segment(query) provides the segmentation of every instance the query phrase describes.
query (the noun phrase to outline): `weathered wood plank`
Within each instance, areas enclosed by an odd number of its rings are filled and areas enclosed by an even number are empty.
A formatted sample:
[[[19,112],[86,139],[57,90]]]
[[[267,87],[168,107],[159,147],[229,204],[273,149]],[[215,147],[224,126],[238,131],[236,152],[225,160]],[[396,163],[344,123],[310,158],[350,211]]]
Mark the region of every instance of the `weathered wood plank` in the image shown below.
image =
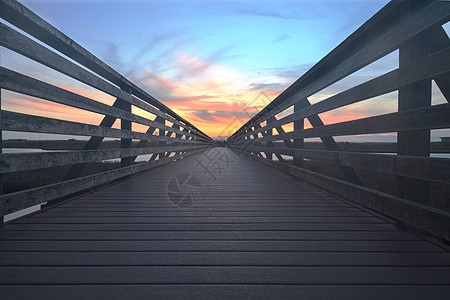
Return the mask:
[[[299,100],[308,97],[376,60],[393,51],[405,42],[416,35],[427,30],[432,27],[446,23],[450,20],[450,4],[444,1],[432,1],[430,4],[411,15],[401,19],[402,22],[378,36],[371,36],[369,45],[357,46],[357,52],[350,48],[346,48],[345,43],[341,46],[336,47],[333,51],[318,63],[292,85],[281,94],[269,105],[243,125],[241,129],[245,129],[251,124],[255,122],[261,122],[269,117],[277,114],[292,105]],[[342,62],[336,63],[331,60],[332,52],[347,52],[346,57]],[[324,61],[330,60],[331,67],[329,66],[320,68]],[[354,34],[358,34],[358,29]],[[404,5],[408,5],[405,1]]]
[[[151,231],[147,232],[143,231],[114,231],[110,232],[100,231],[83,231],[79,230],[77,231],[4,231],[0,231],[0,237],[2,241],[35,240],[75,240],[116,241],[151,240],[155,241],[164,240],[277,240],[281,241],[290,240],[305,240],[318,241],[322,240],[331,241],[391,241],[396,242],[417,240],[421,240],[408,232],[379,231],[381,232],[372,231],[368,234],[361,231],[282,231],[269,230],[271,231],[214,231],[210,232],[206,231]],[[56,227],[59,222],[54,222]]]
[[[446,285],[432,285],[428,286],[420,285],[399,286],[395,285],[359,285],[355,284],[341,285],[289,285],[279,284],[275,285],[253,284],[214,284],[208,285],[176,284],[172,285],[162,284],[124,285],[110,284],[102,285],[47,285],[43,288],[36,285],[23,285],[19,288],[15,285],[2,285],[2,291],[6,298],[13,299],[33,298],[38,297],[43,299],[60,300],[62,295],[68,300],[92,297],[96,299],[107,298],[127,299],[132,294],[134,299],[148,299],[148,295],[160,299],[176,299],[182,295],[187,299],[209,300],[219,296],[226,299],[244,298],[248,299],[271,300],[282,296],[287,299],[317,299],[319,295],[330,295],[334,299],[339,300],[356,299],[362,297],[367,300],[390,299],[426,299],[430,297],[434,299],[445,299],[450,292],[450,287]]]
[[[81,162],[80,163],[74,162],[70,167],[70,168],[64,176],[63,180],[70,180],[76,178],[80,175],[86,164]],[[93,136],[85,143],[83,150],[97,150],[100,145],[105,138],[100,136]],[[117,118],[112,116],[106,115],[100,123],[99,126],[102,126],[111,128],[115,122]],[[112,106],[117,108],[123,100],[117,98]]]
[[[25,208],[65,196],[94,187],[108,182],[146,170],[150,168],[156,167],[183,157],[203,151],[204,149],[195,150],[186,154],[182,154],[152,162],[141,163],[118,169],[62,182],[50,185],[4,195],[0,196],[0,215],[5,215]]]
[[[5,173],[29,170],[81,163],[86,163],[119,158],[124,158],[132,156],[136,156],[171,151],[187,151],[194,150],[205,147],[201,145],[195,146],[196,145],[186,146],[181,145],[179,146],[154,147],[119,149],[95,150],[70,151],[60,152],[32,153],[9,153],[0,155],[0,174]]]
[[[218,224],[208,223],[160,224],[159,223],[145,224],[58,224],[57,228],[54,224],[37,224],[21,223],[9,224],[5,230],[18,231],[28,230],[39,231],[66,231],[81,230],[90,231],[94,230],[101,231],[212,231],[239,230],[262,231],[274,230],[279,231],[358,231],[363,231],[367,233],[374,231],[398,231],[399,229],[391,224],[358,224],[358,225],[346,223],[289,223],[272,223],[266,222],[264,223],[240,223]]]
[[[295,112],[255,131],[256,132],[287,124],[314,114],[318,114],[358,102],[387,93],[394,91],[400,88],[421,80],[434,78],[446,73],[450,68],[450,48],[445,49],[431,54],[426,57],[405,65],[400,68],[342,92],[309,106],[305,106],[296,110]],[[239,137],[244,137],[248,135],[244,134]]]
[[[166,130],[177,133],[182,133],[181,131],[164,125],[131,113],[118,108],[107,105],[77,94],[49,84],[5,68],[0,66],[0,87],[5,89],[35,97],[41,98],[47,100],[77,108],[101,114],[106,115],[141,124],[155,127],[159,129]],[[196,136],[192,134],[187,134],[190,136]]]
[[[75,217],[27,218],[20,221],[21,223],[32,224],[62,224],[66,223],[79,224],[87,223],[92,224],[152,224],[156,223],[160,224],[211,223],[259,223],[263,222],[282,223],[290,223],[294,222],[303,223],[351,223],[355,225],[360,224],[378,224],[382,221],[374,217],[366,216],[321,216],[273,217],[165,217],[155,217],[135,216],[130,218],[118,217]],[[284,231],[277,232],[279,239],[300,239],[304,238],[309,239],[329,238],[336,239],[351,239],[366,238],[370,240],[383,238],[387,238],[392,240],[401,239],[404,235],[409,240],[411,237],[402,233],[393,234],[389,234],[384,231],[367,237],[363,234],[352,232],[337,234],[333,237],[325,233],[318,233],[317,238],[305,231],[304,235],[300,232]],[[126,239],[126,236],[119,233],[115,233],[102,235],[93,231],[88,239]],[[217,232],[217,237],[228,237],[232,239],[240,237],[245,238],[248,236],[245,231],[235,231],[221,234]],[[33,234],[37,240],[39,237],[64,239],[69,238],[70,234],[66,237],[58,237],[58,233],[43,232]],[[192,234],[186,234],[186,238],[213,239],[214,235],[193,232]],[[270,232],[254,231],[254,239],[276,238],[275,235],[271,235]],[[16,238],[20,238],[23,233],[0,233],[1,238],[9,236]],[[172,237],[178,239],[184,239],[181,234],[177,234],[170,232],[166,232],[167,238]],[[140,239],[144,237],[144,233],[136,233],[136,235],[129,235],[129,238],[135,237]],[[152,238],[159,239],[164,237],[157,235],[147,235],[148,239]],[[72,237],[79,237],[78,233],[74,232]]]
[[[89,72],[45,47],[12,29],[4,24],[0,23],[0,45],[23,55],[84,83],[90,86],[98,89],[108,94],[128,102],[133,105],[181,126],[186,126],[176,119],[156,109],[152,106],[132,96],[123,90],[118,88],[97,76]]]
[[[2,252],[0,258],[0,266],[22,266],[26,267],[33,266],[52,266],[56,265],[77,266],[81,265],[86,266],[190,266],[194,265],[203,266],[234,266],[238,265],[245,266],[282,266],[286,267],[319,266],[329,267],[336,266],[348,267],[353,266],[372,266],[383,267],[402,266],[415,267],[419,266],[436,267],[450,267],[450,253],[347,253],[281,252],[138,252],[131,256],[129,252],[121,252],[109,253],[106,257],[105,253],[77,252],[46,252],[42,253],[16,252]]]
[[[317,186],[332,193],[356,203],[362,204],[385,214],[401,222],[408,224],[437,236],[446,240],[450,240],[450,213],[440,210],[418,203],[381,192],[373,190],[330,177],[304,169],[282,163],[267,160],[254,156],[250,156],[254,159],[292,175]]]
[[[73,135],[86,136],[108,137],[113,138],[127,138],[151,141],[160,141],[173,142],[180,141],[180,139],[160,136],[137,132],[92,125],[81,123],[36,116],[29,115],[7,111],[2,111],[3,119],[3,130],[13,131],[32,132]],[[181,142],[195,144],[205,144],[205,142],[194,140],[183,139]]]
[[[320,137],[365,134],[381,133],[410,130],[429,129],[444,129],[450,127],[450,104],[441,104],[434,106],[387,114],[328,125],[306,129],[301,131],[275,135],[268,137],[259,138],[257,142],[262,142],[287,139]]]
[[[190,123],[178,115],[162,103],[144,91],[114,70],[81,46],[27,8],[20,3],[14,0],[5,0],[0,2],[0,13],[2,18],[40,40],[106,79],[112,82],[122,88],[130,87],[132,93],[146,102],[165,112],[178,120],[194,129],[196,135],[207,140],[211,139]]]
[[[396,155],[389,155],[353,152],[317,150],[284,148],[280,147],[269,149],[263,147],[249,146],[249,150],[270,152],[293,156],[297,155],[311,160],[315,160],[335,165],[339,165],[369,170],[389,174],[413,178],[450,183],[450,159],[442,158],[434,158]]]
[[[429,284],[448,284],[447,274],[450,270],[449,255],[445,250],[355,207],[284,176],[244,157],[240,157],[226,148],[219,148],[230,160],[230,167],[213,184],[196,165],[197,158],[189,157],[159,169],[116,184],[7,225],[0,230],[0,270],[3,283],[14,283],[16,292],[29,283],[48,286],[52,284],[84,284],[89,281],[89,286],[103,285],[108,282],[136,286],[141,284],[140,279],[151,285],[164,284],[166,288],[179,287],[185,284],[201,287],[226,285],[231,282],[236,286],[251,284],[259,287],[301,283],[303,287],[327,284],[331,286],[362,284],[366,288],[373,285],[406,285],[425,287]],[[191,172],[201,180],[204,198],[191,207],[179,208],[167,200],[167,182],[181,172]],[[287,296],[286,291],[280,290],[278,296]]]
[[[115,266],[103,267],[59,267],[0,267],[0,284],[120,284],[145,284],[149,282],[156,284],[216,284],[220,283],[237,284],[301,284],[305,285],[322,284],[400,284],[404,285],[423,284],[450,284],[450,269],[439,267],[384,267],[372,268],[350,267],[292,267],[288,268],[270,267],[231,266],[223,267],[208,266],[180,267],[170,266],[130,267],[126,266],[120,267]]]
[[[441,248],[428,242],[421,240],[395,242],[389,241],[301,241],[287,240],[283,241],[277,240],[217,240],[159,240],[158,242],[146,240],[132,241],[88,241],[84,240],[74,241],[57,241],[53,240],[49,241],[1,241],[0,253],[11,251],[44,252],[71,252],[75,249],[80,252],[113,252],[134,251],[145,252],[162,251],[166,252],[175,251],[180,252],[203,251],[242,251],[265,252],[269,251],[284,252],[330,252],[334,253],[347,252],[353,253],[357,252],[361,253],[368,252],[373,253],[377,252],[381,253],[385,252],[390,253],[441,253],[446,252]]]

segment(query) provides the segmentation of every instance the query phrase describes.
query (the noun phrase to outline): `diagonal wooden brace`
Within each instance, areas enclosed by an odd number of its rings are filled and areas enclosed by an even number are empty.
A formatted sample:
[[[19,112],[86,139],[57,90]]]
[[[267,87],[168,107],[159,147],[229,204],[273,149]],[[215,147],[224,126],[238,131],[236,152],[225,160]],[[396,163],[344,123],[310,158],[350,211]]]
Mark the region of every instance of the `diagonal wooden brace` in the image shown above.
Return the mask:
[[[148,141],[144,139],[139,141],[135,148],[141,148],[145,147]],[[156,129],[155,127],[150,126],[146,132],[146,134],[151,135],[153,134]],[[157,122],[159,122],[164,119],[158,115],[155,120]],[[131,163],[132,163],[136,160],[137,156],[133,156],[132,158],[131,156]]]
[[[345,178],[350,182],[355,184],[362,185],[362,183],[357,175],[354,170],[350,167],[340,166],[340,169]],[[327,150],[340,151],[340,149],[338,145],[332,136],[328,136],[324,137],[319,137]],[[316,113],[307,117],[308,120],[313,127],[325,126],[320,117]],[[304,98],[296,103],[299,109],[309,106],[311,106],[311,104],[307,98]]]
[[[69,180],[77,178],[79,176],[86,165],[86,163],[81,163],[79,164],[75,164],[71,166],[69,170],[66,174],[63,180]],[[83,149],[84,150],[97,150],[104,138],[99,136],[92,136],[88,141]],[[116,117],[106,115],[101,122],[99,126],[107,127],[111,128],[117,119]],[[115,107],[120,107],[125,101],[121,99],[117,98],[112,106]]]

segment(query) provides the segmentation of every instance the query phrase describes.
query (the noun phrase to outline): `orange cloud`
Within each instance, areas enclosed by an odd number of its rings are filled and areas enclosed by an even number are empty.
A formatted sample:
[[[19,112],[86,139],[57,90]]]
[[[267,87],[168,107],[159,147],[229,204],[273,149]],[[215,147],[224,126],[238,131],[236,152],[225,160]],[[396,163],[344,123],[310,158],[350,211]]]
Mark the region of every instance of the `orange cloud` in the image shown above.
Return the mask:
[[[85,111],[80,109],[69,107],[65,105],[55,103],[35,98],[27,96],[20,95],[20,97],[11,97],[5,95],[2,100],[2,108],[9,111],[17,112],[26,114],[58,119],[89,124],[98,125],[104,117],[98,114]]]

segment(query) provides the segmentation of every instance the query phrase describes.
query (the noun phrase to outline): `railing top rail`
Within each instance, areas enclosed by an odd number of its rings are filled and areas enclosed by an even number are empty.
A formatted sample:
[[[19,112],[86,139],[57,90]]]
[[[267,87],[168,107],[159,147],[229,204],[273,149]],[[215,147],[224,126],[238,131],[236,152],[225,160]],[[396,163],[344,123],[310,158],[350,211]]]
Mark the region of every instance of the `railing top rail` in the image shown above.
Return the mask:
[[[101,60],[57,29],[20,3],[15,0],[0,0],[0,17],[58,51],[123,89],[127,92],[154,106],[163,112],[184,123],[200,136],[208,140],[212,139],[195,126],[180,116],[165,105],[127,79]]]
[[[48,78],[45,73],[29,75],[25,67],[0,67],[0,89],[4,92],[4,101],[0,101],[0,132],[30,133],[30,139],[7,139],[0,142],[0,158],[5,168],[0,169],[0,225],[5,216],[33,205],[51,205],[62,199],[112,181],[199,153],[211,145],[212,139],[196,127],[133,83],[57,29],[15,0],[0,0],[0,46],[54,71],[59,75],[69,76],[70,82],[57,85],[64,77]],[[61,113],[37,106],[27,110],[22,104],[27,102],[28,96],[40,101],[47,101],[61,106]],[[54,147],[57,152],[50,151],[27,153],[1,152],[8,148],[54,149],[46,142],[57,142]],[[31,141],[31,133],[48,134],[52,140]],[[18,93],[20,106],[14,106],[14,93]],[[73,83],[86,85],[88,89],[80,91]],[[89,95],[90,87],[97,95]]]
[[[442,239],[450,241],[450,207],[447,200],[450,189],[449,182],[450,148],[443,138],[441,143],[433,141],[437,133],[446,137],[450,130],[450,40],[444,24],[450,21],[450,2],[426,0],[392,1],[383,8],[233,134],[227,141],[228,145],[241,153],[350,201],[370,208]],[[372,69],[369,65],[391,53],[388,70]],[[368,72],[356,79],[349,77],[367,66]],[[433,90],[433,81],[439,90]]]
[[[411,14],[421,10],[431,4],[436,6],[441,5],[445,10],[449,8],[443,4],[435,3],[440,1],[427,0],[419,1],[405,1],[395,0],[390,2],[341,43],[284,91],[258,113],[251,118],[234,133],[231,135],[230,140],[250,127],[255,123],[262,122],[272,114],[276,114],[294,104],[296,94],[310,85],[360,51],[382,35],[387,33],[393,28],[403,21],[402,12],[413,4]],[[360,69],[399,47],[393,43],[389,48],[384,49],[383,52],[366,59],[363,64],[357,67]],[[332,84],[345,76],[335,77],[334,79],[321,87],[324,88]],[[442,22],[443,23],[450,20],[450,16],[447,15]]]

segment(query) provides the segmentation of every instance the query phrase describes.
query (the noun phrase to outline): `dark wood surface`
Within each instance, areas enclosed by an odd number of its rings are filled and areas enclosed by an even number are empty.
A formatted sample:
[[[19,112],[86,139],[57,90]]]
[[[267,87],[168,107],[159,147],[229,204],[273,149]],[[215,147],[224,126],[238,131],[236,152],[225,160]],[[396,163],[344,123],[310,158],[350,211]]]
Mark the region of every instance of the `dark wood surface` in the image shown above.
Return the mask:
[[[413,299],[444,299],[450,292],[450,254],[441,248],[380,218],[340,200],[318,191],[255,161],[238,155],[226,148],[212,148],[201,154],[191,156],[88,194],[4,226],[0,231],[0,299],[152,299],[163,298],[208,299],[234,298],[249,299],[394,299],[406,297]],[[168,196],[168,182],[179,173],[190,173],[199,179],[202,191],[193,206],[184,208],[173,205]],[[209,161],[205,154],[211,157],[215,154],[222,159],[217,161],[222,168],[220,175],[215,166],[209,169],[215,177],[208,175],[199,165],[208,165]]]

